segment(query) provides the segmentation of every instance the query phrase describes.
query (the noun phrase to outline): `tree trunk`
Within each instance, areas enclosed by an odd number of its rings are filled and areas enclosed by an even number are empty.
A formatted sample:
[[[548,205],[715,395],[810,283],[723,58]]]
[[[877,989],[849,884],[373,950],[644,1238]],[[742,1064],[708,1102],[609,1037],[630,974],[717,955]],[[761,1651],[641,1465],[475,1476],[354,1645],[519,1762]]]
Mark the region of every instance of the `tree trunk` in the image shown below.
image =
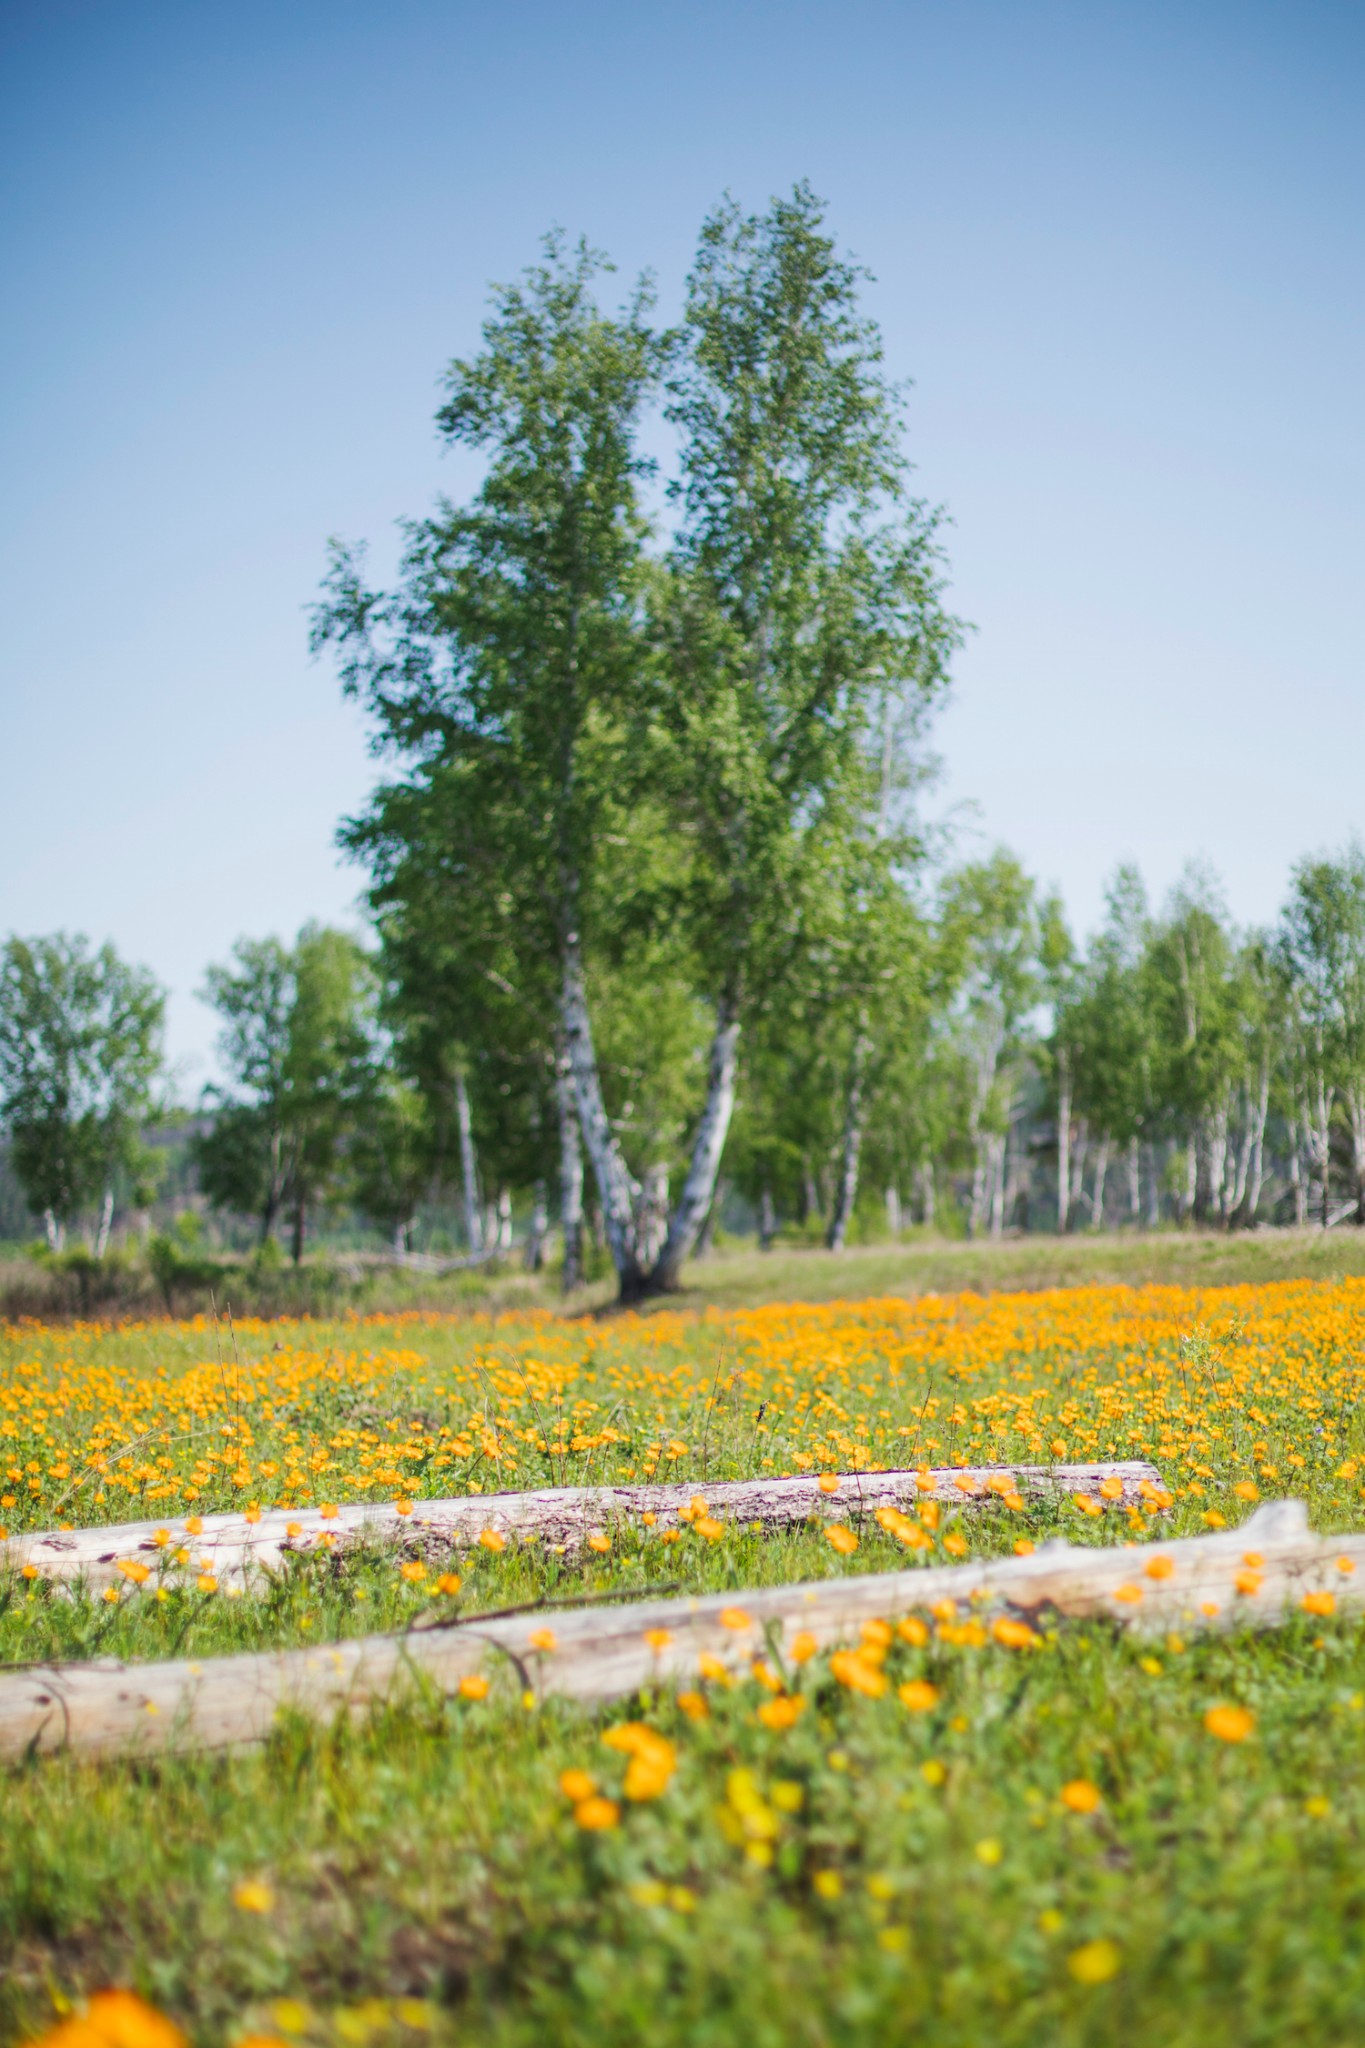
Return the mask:
[[[719,1000],[710,1058],[707,1094],[694,1140],[688,1172],[659,1257],[646,1278],[649,1293],[669,1291],[678,1285],[683,1264],[691,1252],[715,1192],[720,1163],[734,1106],[740,1033],[738,1006],[728,994]]]
[[[1083,1117],[1077,1120],[1070,1152],[1071,1178],[1069,1197],[1069,1215],[1074,1217],[1080,1209],[1090,1137],[1088,1120]]]
[[[898,1188],[893,1183],[885,1190],[885,1201],[889,1234],[893,1240],[899,1240],[902,1228],[902,1206]]]
[[[770,1250],[775,1234],[777,1223],[771,1187],[765,1183],[761,1192],[759,1204],[758,1241],[760,1251],[766,1252]]]
[[[1158,1227],[1160,1220],[1160,1208],[1161,1188],[1157,1146],[1154,1140],[1148,1143],[1148,1157],[1149,1173],[1146,1220],[1147,1227],[1153,1229]]]
[[[1092,1190],[1089,1202],[1091,1228],[1103,1229],[1105,1188],[1110,1150],[1110,1140],[1106,1134],[1098,1143],[1093,1171]]]
[[[64,1249],[64,1224],[58,1221],[53,1210],[49,1207],[44,1212],[44,1220],[47,1245],[50,1252],[58,1254]]]
[[[296,1267],[300,1265],[302,1260],[306,1230],[306,1198],[301,1191],[296,1195],[293,1207],[291,1254],[293,1263]]]
[[[497,1251],[505,1253],[511,1249],[513,1232],[512,1227],[512,1207],[510,1191],[503,1188],[499,1193],[496,1206],[496,1232],[494,1241]]]
[[[483,1252],[484,1234],[478,1194],[476,1162],[470,1105],[465,1075],[462,1069],[456,1075],[455,1087],[458,1135],[461,1165],[464,1214],[468,1248],[471,1253]]]
[[[1365,1087],[1358,1080],[1344,1090],[1352,1141],[1352,1174],[1356,1199],[1355,1221],[1358,1225],[1365,1224]]]
[[[1126,1150],[1129,1217],[1134,1226],[1139,1225],[1141,1216],[1141,1165],[1139,1139],[1134,1135],[1130,1140]]]
[[[533,1204],[524,1252],[524,1262],[527,1272],[536,1273],[541,1270],[544,1260],[544,1247],[548,1226],[548,1208],[544,1180],[538,1180],[535,1185]]]
[[[932,1229],[936,1219],[936,1192],[933,1163],[925,1158],[916,1169],[916,1188],[921,1224]]]
[[[1304,1227],[1307,1219],[1307,1187],[1304,1173],[1298,1119],[1291,1119],[1289,1123],[1289,1150],[1288,1177],[1294,1200],[1295,1226]]]
[[[93,1244],[93,1256],[97,1259],[102,1259],[108,1247],[112,1221],[114,1201],[112,1188],[106,1188],[101,1208],[100,1217]]]
[[[1187,1138],[1185,1150],[1185,1185],[1182,1198],[1181,1221],[1187,1224],[1193,1218],[1196,1205],[1198,1185],[1198,1157],[1195,1137],[1191,1135]]]
[[[1072,1101],[1072,1087],[1069,1055],[1063,1047],[1058,1056],[1057,1187],[1057,1233],[1067,1233],[1070,1211],[1070,1149]]]
[[[822,1213],[822,1208],[819,1187],[807,1163],[803,1168],[802,1195],[802,1210],[800,1219],[803,1229],[814,1218],[818,1220]]]
[[[1006,1143],[1006,1134],[991,1133],[986,1140],[988,1161],[990,1236],[997,1240],[1003,1236],[1004,1210],[1004,1170]]]
[[[562,1278],[563,1292],[569,1293],[583,1282],[583,1167],[581,1138],[567,1053],[562,1044],[556,1056],[555,1080],[560,1152],[560,1207],[564,1252]]]
[[[872,1046],[861,1030],[855,1040],[850,1062],[839,1179],[826,1240],[828,1249],[837,1253],[844,1250],[857,1192],[859,1163],[864,1118],[866,1067]]]
[[[645,1170],[637,1207],[636,1230],[637,1257],[643,1269],[647,1272],[652,1271],[666,1236],[669,1218],[669,1180],[667,1163],[657,1162]]]
[[[595,1053],[578,936],[571,932],[564,940],[561,1021],[574,1087],[579,1123],[599,1194],[604,1232],[623,1299],[635,1298],[641,1292],[641,1274],[635,1246],[635,1206],[638,1190],[627,1167],[605,1109]]]
[[[716,1189],[708,1209],[695,1245],[693,1256],[698,1259],[709,1256],[714,1248],[714,1239],[720,1213],[726,1197],[728,1183],[718,1179]]]
[[[1264,1137],[1268,1112],[1270,1088],[1270,1072],[1269,1061],[1265,1060],[1262,1065],[1259,1094],[1256,1102],[1254,1119],[1255,1129],[1247,1185],[1244,1196],[1243,1219],[1248,1226],[1255,1224],[1261,1195],[1264,1166]]]

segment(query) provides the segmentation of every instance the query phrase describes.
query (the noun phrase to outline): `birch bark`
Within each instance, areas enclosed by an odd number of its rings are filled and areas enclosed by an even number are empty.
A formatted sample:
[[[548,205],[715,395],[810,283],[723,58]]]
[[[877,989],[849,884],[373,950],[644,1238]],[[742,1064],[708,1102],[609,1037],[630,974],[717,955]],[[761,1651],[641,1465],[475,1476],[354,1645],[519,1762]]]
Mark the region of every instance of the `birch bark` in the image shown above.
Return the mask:
[[[462,1070],[456,1075],[455,1090],[458,1138],[461,1164],[464,1217],[470,1253],[480,1253],[484,1247],[483,1223],[478,1196],[477,1175],[470,1106],[465,1076]]]
[[[688,1173],[659,1258],[647,1278],[650,1292],[675,1287],[685,1260],[690,1253],[714,1197],[719,1166],[734,1106],[740,1032],[738,1006],[727,996],[719,1004],[710,1058],[707,1094],[694,1142]]]
[[[871,1044],[861,1031],[855,1041],[850,1063],[845,1116],[841,1147],[840,1172],[826,1240],[828,1249],[840,1253],[844,1248],[856,1198],[864,1113],[864,1098],[867,1061]]]
[[[1057,1234],[1065,1234],[1068,1228],[1070,1208],[1070,1152],[1072,1097],[1072,1082],[1069,1056],[1065,1048],[1060,1048],[1058,1063],[1059,1085],[1057,1139],[1058,1162],[1057,1169]]]
[[[604,1105],[594,1047],[577,931],[568,932],[563,944],[562,1027],[573,1082],[581,1132],[593,1169],[601,1207],[604,1232],[624,1299],[639,1293],[640,1274],[635,1245],[635,1207],[638,1190],[623,1158]]]
[[[560,1204],[564,1254],[562,1278],[563,1292],[568,1293],[581,1284],[583,1273],[583,1167],[581,1138],[567,1053],[561,1042],[556,1058],[555,1082],[560,1154]]]

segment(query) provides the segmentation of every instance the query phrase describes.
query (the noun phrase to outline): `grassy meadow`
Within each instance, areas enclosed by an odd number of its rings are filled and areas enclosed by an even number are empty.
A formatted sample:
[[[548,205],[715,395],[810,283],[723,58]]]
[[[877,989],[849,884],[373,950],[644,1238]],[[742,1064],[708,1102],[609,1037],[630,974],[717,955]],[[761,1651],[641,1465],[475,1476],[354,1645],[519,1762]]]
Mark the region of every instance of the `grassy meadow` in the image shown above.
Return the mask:
[[[413,1692],[353,1727],[283,1724],[261,1753],[106,1764],[33,1758],[1,1781],[0,2039],[169,2048],[176,2027],[197,2044],[451,2042],[1100,2043],[1121,2028],[1167,2043],[1354,2042],[1365,2005],[1365,1632],[1336,1612],[1295,1615],[1278,1633],[1133,1639],[1098,1623],[1002,1641],[969,1614],[893,1614],[846,1653],[587,1711],[523,1693],[499,1669],[450,1701]],[[104,1598],[0,1573],[0,1661],[161,1656],[312,1643],[524,1603],[567,1599],[744,1587],[1022,1548],[1061,1531],[1078,1543],[1147,1543],[1244,1518],[1257,1498],[1300,1494],[1320,1531],[1359,1528],[1365,1515],[1365,1279],[1259,1276],[1231,1284],[1095,1284],[565,1319],[545,1311],[7,1328],[0,1339],[0,1522],[8,1530],[155,1517],[191,1560]],[[479,1547],[457,1561],[458,1587],[434,1561],[375,1550],[299,1559],[269,1588],[234,1599],[194,1569],[191,1522],[205,1513],[668,1475],[696,1486],[761,1472],[1138,1456],[1161,1467],[1172,1505],[1086,1515],[1071,1503],[921,1515],[910,1544],[867,1524],[843,1537],[619,1528],[608,1550],[555,1556],[532,1544]],[[115,2011],[84,1999],[108,1985],[137,1993]]]

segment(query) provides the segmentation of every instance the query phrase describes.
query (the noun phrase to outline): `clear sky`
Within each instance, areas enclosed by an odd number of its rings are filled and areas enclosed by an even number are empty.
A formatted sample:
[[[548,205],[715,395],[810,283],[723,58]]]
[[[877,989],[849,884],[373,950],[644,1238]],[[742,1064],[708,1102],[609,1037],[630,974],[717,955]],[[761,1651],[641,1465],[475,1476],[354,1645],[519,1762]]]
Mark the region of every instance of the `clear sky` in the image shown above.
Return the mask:
[[[6,0],[0,9],[0,773],[0,932],[81,929],[150,964],[172,989],[170,1044],[188,1093],[206,1076],[213,1026],[193,990],[239,933],[292,932],[307,917],[352,918],[360,876],[336,861],[331,834],[373,777],[359,721],[304,643],[328,534],[370,538],[387,564],[396,520],[462,482],[431,427],[441,366],[475,344],[487,281],[519,270],[551,221],[610,249],[625,273],[655,268],[664,312],[674,309],[701,217],[726,187],[755,208],[803,175],[827,198],[838,234],[877,274],[870,296],[895,374],[914,378],[910,435],[923,493],[949,506],[955,606],[977,624],[936,738],[947,766],[938,806],[964,805],[964,848],[1003,839],[1090,924],[1114,863],[1135,857],[1158,895],[1192,854],[1215,864],[1239,920],[1271,918],[1293,858],[1365,828],[1363,369],[1365,365],[1365,8],[1316,0],[1031,4],[1031,0],[504,1]]]

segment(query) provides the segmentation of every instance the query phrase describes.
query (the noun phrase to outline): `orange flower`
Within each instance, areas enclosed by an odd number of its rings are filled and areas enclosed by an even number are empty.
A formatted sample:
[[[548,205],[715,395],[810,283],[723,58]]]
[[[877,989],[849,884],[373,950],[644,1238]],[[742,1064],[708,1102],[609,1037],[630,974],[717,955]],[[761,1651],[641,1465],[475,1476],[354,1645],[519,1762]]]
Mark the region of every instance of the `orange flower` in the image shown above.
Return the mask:
[[[731,1674],[729,1668],[720,1658],[709,1652],[701,1652],[697,1660],[699,1673],[702,1677],[715,1683],[728,1686],[731,1682]]]
[[[1145,1576],[1155,1581],[1167,1580],[1174,1574],[1175,1564],[1169,1557],[1158,1555],[1149,1559],[1144,1567]]]
[[[319,1511],[322,1519],[335,1519],[338,1515],[338,1509],[336,1505],[331,1503],[322,1504]]]
[[[1241,1594],[1251,1596],[1259,1591],[1263,1583],[1263,1575],[1256,1570],[1243,1569],[1236,1574],[1234,1582],[1236,1590]]]
[[[134,1584],[139,1585],[144,1584],[151,1575],[149,1566],[139,1560],[133,1559],[118,1560],[117,1569]]]
[[[462,1581],[458,1574],[448,1572],[441,1575],[435,1582],[435,1592],[450,1597],[461,1591]]]
[[[805,1709],[806,1701],[801,1695],[775,1697],[761,1703],[757,1709],[757,1717],[768,1729],[779,1732],[791,1729]]]
[[[1255,1716],[1245,1708],[1233,1705],[1220,1705],[1208,1710],[1204,1716],[1204,1726],[1209,1733],[1219,1740],[1231,1744],[1241,1743],[1251,1735],[1255,1726]]]
[[[477,1540],[480,1546],[493,1553],[498,1553],[504,1550],[506,1546],[506,1537],[500,1532],[489,1528],[482,1531]]]
[[[965,1538],[960,1533],[953,1533],[943,1537],[943,1548],[953,1556],[962,1557],[966,1555],[969,1547]]]
[[[1336,1559],[1336,1570],[1343,1575],[1349,1575],[1354,1573],[1356,1569],[1355,1561],[1349,1557],[1341,1556]]]
[[[918,1616],[906,1616],[897,1624],[897,1635],[905,1642],[913,1647],[923,1648],[929,1642],[929,1631],[927,1626]]]
[[[1075,1779],[1064,1784],[1059,1795],[1062,1802],[1068,1809],[1078,1814],[1087,1815],[1095,1811],[1102,1804],[1102,1796],[1097,1786],[1087,1779]]]
[[[218,1578],[210,1572],[202,1572],[197,1579],[197,1586],[200,1591],[206,1594],[212,1594],[218,1590]]]
[[[1073,1497],[1075,1507],[1081,1512],[1089,1516],[1094,1517],[1102,1515],[1103,1509],[1102,1504],[1092,1496],[1082,1493],[1076,1493]]]
[[[405,1582],[413,1584],[420,1582],[426,1575],[426,1565],[420,1559],[405,1562],[399,1567],[401,1577]]]
[[[84,2014],[65,2019],[32,2044],[32,2048],[188,2048],[186,2037],[175,2023],[128,1989],[107,1989],[92,1994]]]
[[[394,1502],[395,1511],[399,1516],[406,1517],[413,1513],[413,1502],[409,1499],[399,1499]]]
[[[553,1630],[547,1627],[532,1630],[527,1639],[530,1647],[544,1653],[553,1653],[558,1647],[557,1638]]]
[[[709,1542],[716,1542],[722,1539],[725,1533],[725,1525],[715,1518],[708,1515],[697,1517],[693,1525],[696,1533]]]
[[[888,1681],[883,1671],[861,1651],[842,1651],[831,1657],[831,1670],[836,1679],[848,1689],[873,1698],[881,1697],[887,1689]]]
[[[858,1548],[858,1537],[850,1528],[843,1524],[829,1524],[824,1531],[826,1540],[840,1555],[849,1556]]]
[[[1040,1639],[1033,1629],[1021,1620],[1010,1617],[1000,1617],[993,1622],[991,1632],[996,1642],[1004,1647],[1012,1649],[1028,1649],[1037,1646]]]
[[[1100,1482],[1098,1492],[1103,1499],[1110,1501],[1116,1501],[1122,1498],[1123,1490],[1123,1482],[1119,1477],[1111,1475]]]
[[[818,1479],[818,1487],[823,1494],[832,1495],[838,1493],[840,1482],[838,1475],[824,1474]]]
[[[737,1632],[742,1632],[751,1629],[753,1625],[751,1617],[742,1609],[735,1607],[727,1607],[721,1611],[719,1618],[721,1625],[727,1629]]]
[[[572,1805],[579,1805],[597,1792],[597,1781],[583,1769],[571,1768],[561,1772],[558,1783],[561,1793]]]
[[[800,1665],[808,1661],[817,1654],[818,1644],[814,1635],[808,1631],[798,1631],[788,1647],[788,1656],[793,1663]]]
[[[457,1689],[460,1696],[471,1701],[479,1701],[486,1698],[490,1689],[489,1680],[481,1674],[468,1674],[460,1679]]]
[[[1334,1595],[1329,1591],[1318,1591],[1305,1594],[1302,1599],[1301,1606],[1306,1613],[1320,1617],[1331,1616],[1335,1611],[1336,1603]]]
[[[677,1706],[691,1721],[698,1722],[709,1718],[709,1708],[703,1695],[692,1691],[682,1691],[677,1696]]]
[[[618,1824],[621,1810],[612,1799],[594,1795],[584,1799],[575,1806],[573,1817],[580,1829],[591,1832],[610,1830]]]
[[[599,1554],[604,1554],[610,1551],[612,1546],[610,1537],[600,1532],[594,1532],[587,1537],[586,1542],[588,1548]]]
[[[645,1640],[648,1647],[657,1654],[661,1652],[669,1646],[673,1639],[671,1631],[666,1628],[655,1628],[645,1631]]]
[[[232,1896],[234,1904],[242,1911],[263,1915],[272,1911],[275,1903],[274,1890],[264,1881],[248,1879],[239,1882],[233,1889]]]
[[[1138,1585],[1131,1583],[1125,1583],[1116,1588],[1113,1594],[1114,1600],[1127,1604],[1136,1604],[1142,1601],[1143,1595],[1143,1589]]]
[[[898,1696],[907,1709],[913,1712],[930,1712],[938,1703],[940,1696],[939,1688],[926,1680],[913,1680],[902,1683],[898,1689]]]

